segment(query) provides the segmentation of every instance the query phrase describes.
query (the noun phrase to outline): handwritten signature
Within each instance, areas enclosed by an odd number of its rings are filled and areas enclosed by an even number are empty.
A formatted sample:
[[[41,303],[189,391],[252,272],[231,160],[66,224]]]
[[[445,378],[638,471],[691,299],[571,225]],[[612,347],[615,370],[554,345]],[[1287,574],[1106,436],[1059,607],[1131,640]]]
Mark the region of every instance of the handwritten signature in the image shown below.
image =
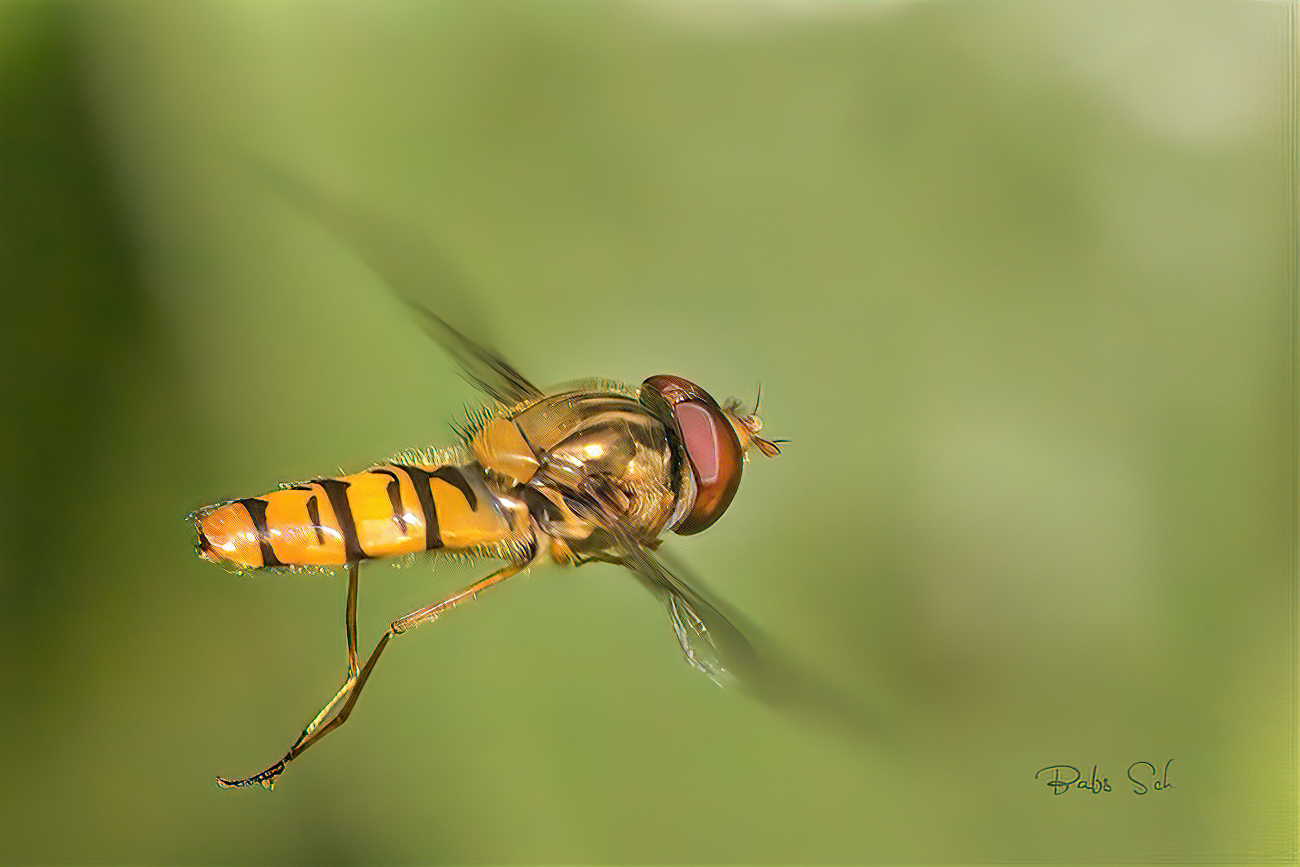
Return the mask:
[[[1097,765],[1093,766],[1089,777],[1085,778],[1078,768],[1068,765],[1054,765],[1043,768],[1035,774],[1035,779],[1043,779],[1054,795],[1061,795],[1073,788],[1090,791],[1096,794],[1113,791],[1108,777],[1099,774]],[[1152,762],[1142,761],[1135,762],[1128,767],[1126,776],[1132,785],[1133,794],[1140,795],[1175,788],[1169,780],[1169,768],[1174,760],[1170,758],[1160,770]]]

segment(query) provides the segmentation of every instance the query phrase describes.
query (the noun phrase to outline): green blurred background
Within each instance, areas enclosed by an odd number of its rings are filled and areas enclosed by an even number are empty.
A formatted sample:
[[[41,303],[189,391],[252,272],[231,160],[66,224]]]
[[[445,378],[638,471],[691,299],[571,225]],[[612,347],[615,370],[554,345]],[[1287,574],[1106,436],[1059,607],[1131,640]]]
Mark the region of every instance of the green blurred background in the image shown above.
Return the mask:
[[[0,822],[0,862],[122,863],[1284,861],[1296,859],[1294,486],[1295,8],[1294,3],[707,2],[0,4]],[[188,511],[441,441],[473,393],[349,247],[258,179],[259,164],[366,207],[455,266],[467,287],[434,301],[484,332],[538,382],[672,372],[750,400],[760,380],[768,433],[792,441],[780,459],[755,463],[725,521],[674,548],[805,668],[885,721],[885,730],[831,731],[718,689],[685,666],[655,601],[612,567],[536,571],[392,645],[351,722],[291,768],[274,792],[217,790],[212,775],[253,773],[278,756],[343,675],[342,575],[236,576],[194,557]],[[367,569],[361,601],[363,644],[392,618],[484,574],[483,565]],[[1036,771],[1062,763],[1109,779],[1112,791],[1053,793]],[[1125,770],[1169,762],[1169,789],[1136,796]]]

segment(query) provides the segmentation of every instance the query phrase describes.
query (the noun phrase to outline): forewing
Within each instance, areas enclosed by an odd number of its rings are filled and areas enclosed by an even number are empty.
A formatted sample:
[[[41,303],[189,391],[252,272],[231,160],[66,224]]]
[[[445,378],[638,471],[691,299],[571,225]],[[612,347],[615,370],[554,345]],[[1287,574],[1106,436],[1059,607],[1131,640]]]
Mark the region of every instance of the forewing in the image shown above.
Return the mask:
[[[474,322],[477,318],[469,289],[453,267],[438,254],[427,238],[414,236],[355,203],[329,193],[265,162],[250,159],[249,166],[258,177],[347,243],[364,263],[412,310],[422,328],[448,352],[470,382],[503,405],[514,405],[538,397],[543,393],[481,339],[475,341],[425,305],[423,299],[435,299],[439,308],[455,310],[458,323]],[[481,325],[472,333],[483,334]]]
[[[581,480],[566,499],[577,514],[602,528],[611,542],[601,558],[626,567],[663,605],[687,661],[694,667],[721,685],[728,685],[756,664],[757,656],[751,644],[721,611],[678,577],[628,529],[619,510],[614,504],[612,482],[604,475],[588,475]]]
[[[634,548],[624,550],[625,556],[621,562],[663,605],[687,662],[722,686],[730,686],[739,681],[751,679],[760,664],[759,656],[748,639],[731,620],[672,571],[651,551],[634,543]]]
[[[709,674],[723,686],[736,681],[747,692],[772,707],[855,737],[869,737],[873,742],[900,741],[903,735],[881,714],[881,709],[832,687],[817,674],[799,663],[738,612],[726,610],[725,602],[703,599],[704,588],[690,573],[686,566],[670,556],[650,554],[650,561],[658,567],[658,573],[649,581],[635,568],[639,580],[664,603],[689,659],[711,649],[724,674],[722,678]],[[691,623],[700,623],[702,634],[692,634]],[[690,612],[678,626],[678,612]]]
[[[730,610],[721,600],[707,598],[702,582],[687,579],[688,569],[665,552],[653,552],[634,537],[624,525],[603,488],[604,478],[588,476],[568,501],[575,511],[604,528],[612,542],[604,558],[627,568],[662,604],[688,663],[722,686],[738,685],[768,705],[859,735],[886,736],[888,727],[877,711],[825,684],[821,679],[790,658],[738,613]]]
[[[543,393],[502,358],[464,335],[435,313],[412,299],[403,297],[414,312],[421,327],[445,349],[461,369],[464,376],[473,384],[502,404],[510,406],[541,397]]]

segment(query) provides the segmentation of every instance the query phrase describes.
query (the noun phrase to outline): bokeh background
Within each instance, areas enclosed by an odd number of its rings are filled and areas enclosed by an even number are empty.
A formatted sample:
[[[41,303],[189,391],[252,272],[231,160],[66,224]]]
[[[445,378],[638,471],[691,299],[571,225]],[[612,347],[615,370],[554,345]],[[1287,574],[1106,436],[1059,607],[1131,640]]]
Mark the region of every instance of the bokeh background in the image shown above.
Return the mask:
[[[1287,862],[1296,859],[1295,304],[1296,257],[1295,4],[1256,2],[700,2],[407,3],[267,2],[0,4],[0,855],[3,863],[763,863],[1185,861]],[[344,239],[285,198],[270,176],[351,203],[411,241],[385,265],[418,276],[423,253],[455,267],[460,286],[420,286],[540,382],[672,372],[749,400],[760,382],[768,433],[792,441],[778,460],[755,463],[724,521],[673,548],[825,689],[864,709],[862,726],[824,725],[721,690],[686,667],[656,602],[613,567],[535,571],[393,644],[350,722],[290,769],[274,792],[217,790],[213,774],[250,774],[277,758],[343,675],[342,575],[237,576],[195,558],[186,515],[197,506],[380,460],[402,448],[446,441],[473,393]],[[372,642],[389,619],[463,585],[490,566],[419,565],[363,572],[362,643]],[[1040,769],[1072,764],[1112,788],[1053,795]],[[1138,795],[1126,772],[1169,763],[1169,788]]]

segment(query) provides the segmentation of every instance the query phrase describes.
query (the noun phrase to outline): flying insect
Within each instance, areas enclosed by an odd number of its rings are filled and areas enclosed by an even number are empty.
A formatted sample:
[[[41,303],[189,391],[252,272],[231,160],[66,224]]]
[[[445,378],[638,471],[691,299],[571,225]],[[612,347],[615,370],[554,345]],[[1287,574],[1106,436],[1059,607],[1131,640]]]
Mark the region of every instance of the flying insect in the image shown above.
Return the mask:
[[[406,452],[359,473],[289,484],[264,495],[215,504],[193,513],[199,556],[243,570],[341,566],[348,570],[345,616],[347,671],[344,683],[276,763],[246,778],[217,778],[220,787],[272,786],[290,763],[347,720],[389,640],[533,566],[545,562],[573,566],[595,561],[623,566],[662,602],[688,663],[723,685],[753,656],[748,639],[718,608],[669,567],[657,550],[665,534],[693,535],[713,526],[734,499],[751,449],[773,458],[781,442],[763,439],[761,418],[732,401],[721,404],[696,384],[675,375],[652,375],[637,388],[605,380],[584,381],[544,392],[503,359],[421,305],[409,302],[423,328],[455,359],[463,374],[493,401],[461,425],[462,443],[447,449]],[[505,565],[460,592],[393,620],[363,663],[358,653],[356,618],[360,567],[364,561],[424,552],[502,559]]]

